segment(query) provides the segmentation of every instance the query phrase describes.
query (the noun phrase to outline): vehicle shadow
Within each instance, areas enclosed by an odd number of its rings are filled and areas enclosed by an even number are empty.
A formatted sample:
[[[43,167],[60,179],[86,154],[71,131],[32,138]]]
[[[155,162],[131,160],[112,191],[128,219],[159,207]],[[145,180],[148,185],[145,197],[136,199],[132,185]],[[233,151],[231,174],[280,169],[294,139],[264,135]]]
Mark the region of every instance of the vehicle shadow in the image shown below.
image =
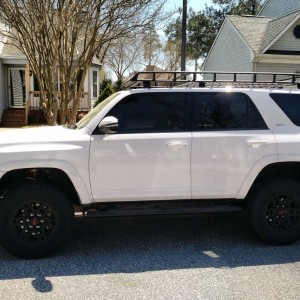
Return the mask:
[[[241,214],[213,214],[202,216],[171,217],[115,218],[88,221],[80,219],[76,220],[70,240],[66,244],[57,254],[48,258],[36,260],[27,260],[16,258],[7,253],[0,246],[0,263],[1,267],[0,280],[23,278],[35,278],[31,284],[38,290],[45,293],[51,289],[51,282],[44,279],[53,276],[71,276],[95,274],[128,273],[136,273],[149,271],[200,268],[235,268],[243,266],[253,266],[291,263],[300,261],[300,242],[289,246],[271,246],[259,241]]]

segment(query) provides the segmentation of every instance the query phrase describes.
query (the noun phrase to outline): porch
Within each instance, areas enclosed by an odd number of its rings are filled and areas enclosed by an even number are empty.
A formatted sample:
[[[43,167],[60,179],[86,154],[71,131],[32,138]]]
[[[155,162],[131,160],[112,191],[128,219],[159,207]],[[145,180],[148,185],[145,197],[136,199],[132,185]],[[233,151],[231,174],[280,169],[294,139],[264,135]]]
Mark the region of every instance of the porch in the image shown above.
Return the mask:
[[[22,103],[9,108],[5,109],[2,115],[1,122],[1,127],[20,127],[28,125],[45,124],[47,123],[40,105],[40,99],[41,91],[30,91],[27,100]],[[78,115],[83,113],[84,114],[88,112],[91,108],[89,97],[89,93],[84,91],[81,95],[81,99],[79,108]],[[70,102],[68,106],[70,110],[72,108],[72,102]]]
[[[26,59],[18,60],[11,58],[0,59],[0,79],[3,79],[0,83],[0,126],[4,127],[18,127],[33,124],[41,124],[46,123],[43,112],[40,105],[40,100],[42,92],[34,75],[31,71],[28,63]],[[84,82],[84,91],[81,95],[80,106],[78,110],[80,114],[84,114],[90,111],[99,95],[99,71],[100,67],[92,65],[89,70]],[[58,91],[60,91],[61,86],[60,77],[57,77],[57,83]],[[72,109],[72,103],[69,104],[69,109]],[[74,84],[78,85],[77,80]]]

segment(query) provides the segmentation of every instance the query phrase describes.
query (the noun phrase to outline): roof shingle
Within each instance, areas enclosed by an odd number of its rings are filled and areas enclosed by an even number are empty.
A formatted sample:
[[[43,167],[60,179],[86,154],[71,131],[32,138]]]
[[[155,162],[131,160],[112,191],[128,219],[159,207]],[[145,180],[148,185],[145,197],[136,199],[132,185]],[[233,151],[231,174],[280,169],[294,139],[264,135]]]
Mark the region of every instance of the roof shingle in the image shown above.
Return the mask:
[[[228,15],[227,18],[238,31],[255,54],[259,53],[265,40],[265,38],[269,22],[273,20],[273,19],[265,17],[248,16],[244,16]]]
[[[295,19],[300,16],[300,10],[286,16],[276,19],[266,17],[254,16],[245,16],[227,15],[226,17],[237,30],[241,35],[252,50],[253,50],[254,54],[259,54]]]

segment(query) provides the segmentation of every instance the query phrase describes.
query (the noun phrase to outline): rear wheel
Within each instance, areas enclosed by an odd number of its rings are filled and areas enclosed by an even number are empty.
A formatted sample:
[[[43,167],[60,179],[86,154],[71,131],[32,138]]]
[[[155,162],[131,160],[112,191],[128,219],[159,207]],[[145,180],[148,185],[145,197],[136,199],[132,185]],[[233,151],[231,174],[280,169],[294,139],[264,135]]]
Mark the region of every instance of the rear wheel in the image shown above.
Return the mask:
[[[70,231],[74,215],[73,208],[69,200],[60,190],[42,183],[33,183],[16,187],[9,191],[1,202],[0,209],[0,236],[3,247],[8,251],[17,256],[27,258],[38,258],[47,256],[58,250],[63,244],[66,237]]]
[[[287,179],[282,179],[263,185],[250,195],[249,206],[250,219],[258,235],[264,240],[272,244],[282,245],[291,243],[297,241],[300,237],[300,184],[295,181]]]

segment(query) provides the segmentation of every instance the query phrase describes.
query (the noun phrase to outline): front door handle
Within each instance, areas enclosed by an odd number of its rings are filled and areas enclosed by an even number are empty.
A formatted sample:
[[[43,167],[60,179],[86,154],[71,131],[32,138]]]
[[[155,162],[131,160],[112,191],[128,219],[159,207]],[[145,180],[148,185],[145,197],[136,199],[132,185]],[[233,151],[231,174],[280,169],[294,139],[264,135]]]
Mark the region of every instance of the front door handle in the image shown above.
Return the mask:
[[[189,144],[185,142],[172,142],[167,144],[166,143],[166,147],[167,149],[176,151],[186,149],[189,147]]]

